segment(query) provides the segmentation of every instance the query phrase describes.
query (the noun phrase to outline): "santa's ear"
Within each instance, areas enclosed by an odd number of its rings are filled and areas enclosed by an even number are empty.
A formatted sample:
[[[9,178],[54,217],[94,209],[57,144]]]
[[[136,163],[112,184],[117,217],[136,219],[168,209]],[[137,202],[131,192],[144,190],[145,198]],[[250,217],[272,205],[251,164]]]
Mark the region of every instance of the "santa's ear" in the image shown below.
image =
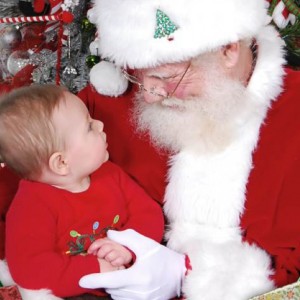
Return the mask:
[[[223,65],[227,68],[232,68],[237,65],[239,59],[240,51],[240,43],[236,42],[237,43],[231,43],[227,45],[222,47],[221,50],[222,61]]]
[[[69,172],[69,167],[66,159],[62,152],[56,152],[52,154],[49,159],[49,167],[51,170],[53,172],[58,175],[62,175],[63,176],[68,174]]]

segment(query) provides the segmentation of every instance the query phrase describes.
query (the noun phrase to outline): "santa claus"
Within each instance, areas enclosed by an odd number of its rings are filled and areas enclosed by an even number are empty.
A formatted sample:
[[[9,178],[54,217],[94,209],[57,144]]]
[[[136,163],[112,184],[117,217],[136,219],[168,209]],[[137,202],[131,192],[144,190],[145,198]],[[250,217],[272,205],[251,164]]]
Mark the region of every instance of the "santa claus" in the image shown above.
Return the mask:
[[[219,0],[210,1],[198,0],[159,0],[155,1],[139,0],[97,0],[93,9],[93,17],[99,29],[99,51],[101,55],[115,64],[115,68],[128,80],[138,87],[131,113],[138,132],[149,134],[153,145],[158,149],[166,150],[169,154],[168,180],[163,203],[168,222],[166,236],[168,248],[159,245],[133,232],[111,233],[111,238],[118,240],[137,253],[136,263],[129,269],[108,274],[93,274],[82,278],[80,285],[91,288],[105,287],[114,299],[166,299],[183,294],[186,299],[214,300],[218,299],[235,300],[247,299],[296,280],[300,269],[300,226],[297,220],[300,210],[299,198],[300,194],[299,182],[300,174],[299,93],[300,75],[296,72],[284,69],[284,58],[283,43],[278,34],[269,22],[265,1]],[[91,80],[100,93],[105,89],[101,82],[115,82],[116,77],[104,78],[101,74],[103,66],[100,62],[91,73]],[[103,105],[105,112],[100,114],[102,119],[112,105],[121,107],[133,94],[128,92],[119,103]],[[111,122],[108,117],[105,123],[110,139],[109,144],[114,145]],[[148,158],[136,148],[130,150],[136,157]],[[96,102],[93,92],[88,92],[82,97]],[[114,131],[128,125],[114,125]],[[155,161],[151,161],[151,170],[156,168]],[[118,160],[121,154],[113,156]],[[157,173],[149,173],[150,178]],[[117,88],[110,94],[115,95]],[[142,184],[147,187],[146,179]]]

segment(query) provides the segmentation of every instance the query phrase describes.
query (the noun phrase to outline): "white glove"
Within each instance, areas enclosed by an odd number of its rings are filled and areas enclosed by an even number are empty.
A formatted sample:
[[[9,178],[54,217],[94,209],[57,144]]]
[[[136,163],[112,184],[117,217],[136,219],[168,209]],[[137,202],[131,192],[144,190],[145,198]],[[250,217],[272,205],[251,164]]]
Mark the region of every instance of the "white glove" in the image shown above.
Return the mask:
[[[119,232],[110,230],[107,235],[111,239],[131,249],[136,254],[136,260],[132,267],[128,269],[105,273],[99,273],[87,275],[80,279],[79,285],[84,288],[105,288],[106,292],[110,294],[113,299],[118,300],[165,300],[173,298],[180,295],[181,284],[186,272],[185,261],[185,255],[173,251],[162,245],[140,234],[133,230],[129,229]]]

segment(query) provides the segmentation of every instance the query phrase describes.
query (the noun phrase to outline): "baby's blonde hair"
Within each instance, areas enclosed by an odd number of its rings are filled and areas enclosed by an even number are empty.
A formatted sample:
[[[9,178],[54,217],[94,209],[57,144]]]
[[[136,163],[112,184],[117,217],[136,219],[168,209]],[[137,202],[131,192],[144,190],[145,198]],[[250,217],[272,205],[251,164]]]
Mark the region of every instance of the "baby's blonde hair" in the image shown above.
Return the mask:
[[[32,179],[37,178],[48,163],[50,156],[61,147],[61,143],[56,135],[52,121],[53,110],[58,107],[59,103],[65,99],[64,96],[66,89],[62,87],[54,85],[34,85],[17,89],[1,97],[0,102],[0,160],[17,173],[23,178]]]

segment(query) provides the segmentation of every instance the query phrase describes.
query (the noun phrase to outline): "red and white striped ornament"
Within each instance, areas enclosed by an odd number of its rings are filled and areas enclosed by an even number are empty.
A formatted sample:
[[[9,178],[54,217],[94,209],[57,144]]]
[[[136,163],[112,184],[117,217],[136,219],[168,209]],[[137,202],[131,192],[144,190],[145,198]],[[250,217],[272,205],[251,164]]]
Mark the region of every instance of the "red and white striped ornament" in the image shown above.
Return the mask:
[[[281,29],[286,27],[289,23],[294,24],[296,20],[296,18],[295,13],[296,13],[296,15],[299,10],[299,7],[297,11],[297,12],[292,9],[292,8],[296,6],[294,2],[293,1],[281,0],[268,0],[271,6],[270,11],[272,19],[277,26]]]
[[[62,11],[61,6],[63,2],[64,1],[58,0],[50,0],[50,14],[55,15],[59,15]],[[45,32],[49,32],[57,28],[58,28],[59,24],[58,22],[48,22],[46,25]]]

